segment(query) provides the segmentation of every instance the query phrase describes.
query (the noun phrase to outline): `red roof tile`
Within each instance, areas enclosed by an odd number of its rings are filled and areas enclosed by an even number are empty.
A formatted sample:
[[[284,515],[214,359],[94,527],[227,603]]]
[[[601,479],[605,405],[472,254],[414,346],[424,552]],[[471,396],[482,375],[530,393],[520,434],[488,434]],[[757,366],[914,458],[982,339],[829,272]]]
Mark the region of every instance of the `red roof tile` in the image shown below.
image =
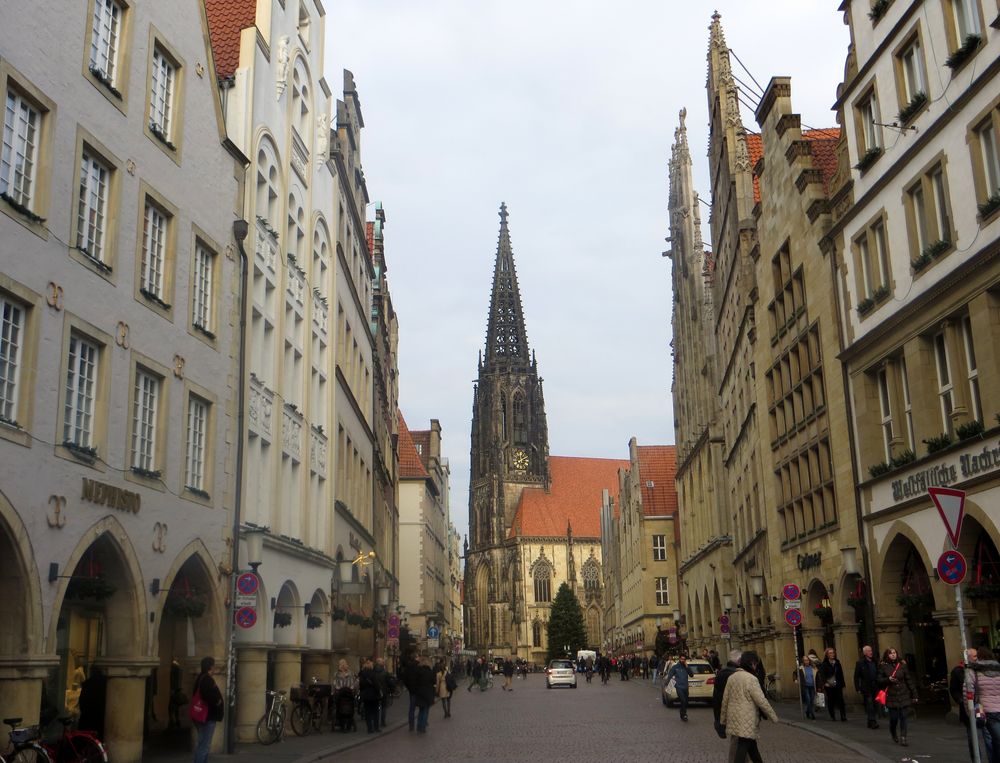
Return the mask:
[[[399,433],[398,442],[400,477],[424,479],[430,477],[427,472],[416,449],[413,439],[401,411],[398,411],[398,427]]]
[[[824,181],[824,192],[829,194],[831,190],[831,182],[837,170],[838,164],[836,148],[840,138],[840,128],[830,128],[804,131],[803,137],[812,142],[812,160],[814,168],[822,170]]]
[[[644,516],[667,516],[677,514],[678,504],[675,484],[676,466],[676,450],[674,446],[638,446],[639,474]]]
[[[227,78],[233,76],[239,64],[240,40],[242,29],[255,25],[256,7],[256,0],[205,0],[210,35],[217,78]]]
[[[619,470],[629,468],[628,460],[549,456],[550,489],[527,488],[522,491],[509,536],[566,537],[568,524],[572,526],[574,537],[597,538],[601,536],[600,516],[603,490],[607,489],[617,505],[619,490]]]
[[[369,255],[374,257],[374,222],[370,221],[367,221],[365,227],[366,241]]]
[[[747,132],[746,135],[747,148],[750,159],[750,166],[752,170],[755,167],[758,161],[763,155],[763,144],[761,134]],[[754,203],[760,202],[760,194],[759,179],[755,172],[753,175],[753,185]]]
[[[426,470],[429,465],[429,458],[431,434],[430,430],[411,430],[410,434],[422,464]]]

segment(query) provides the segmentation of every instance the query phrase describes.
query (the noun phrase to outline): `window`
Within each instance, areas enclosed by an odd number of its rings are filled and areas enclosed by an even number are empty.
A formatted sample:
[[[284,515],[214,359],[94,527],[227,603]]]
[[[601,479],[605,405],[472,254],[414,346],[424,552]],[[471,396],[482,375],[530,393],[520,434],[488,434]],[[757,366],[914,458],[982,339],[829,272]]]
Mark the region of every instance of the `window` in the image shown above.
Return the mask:
[[[160,379],[143,370],[136,370],[132,422],[131,465],[132,470],[153,474],[155,470],[158,403],[160,391]]]
[[[122,6],[115,0],[94,0],[94,13],[93,17],[89,66],[91,72],[109,87],[115,87],[118,65],[119,39],[122,15]]]
[[[877,98],[873,87],[856,103],[855,112],[859,145],[859,163],[867,152],[872,152],[881,147],[882,143],[881,136],[880,120]]]
[[[305,0],[301,0],[299,7],[299,15],[297,27],[298,34],[305,46],[306,50],[309,50],[310,36],[310,18],[306,6]]]
[[[532,644],[534,648],[540,648],[542,645],[542,622],[535,620],[532,625]]]
[[[98,366],[100,358],[100,350],[96,345],[73,334],[70,338],[67,372],[63,438],[64,442],[83,448],[92,448],[94,433],[93,424]]]
[[[892,416],[890,398],[889,380],[887,369],[883,367],[877,374],[877,380],[883,441],[885,457],[887,461],[892,458],[892,447],[893,433]]]
[[[210,335],[213,330],[213,273],[215,262],[215,254],[199,242],[195,247],[192,311],[192,322],[194,327]]]
[[[515,394],[513,401],[513,426],[514,442],[520,444],[527,443],[527,424],[526,420],[524,400],[523,396],[519,394]]]
[[[990,117],[975,130],[975,144],[978,149],[979,155],[978,168],[982,173],[976,173],[977,187],[981,213],[983,217],[988,217],[998,207],[996,202],[1000,202],[1000,148],[998,148],[998,113],[994,110]],[[995,201],[991,206],[990,201]]]
[[[205,492],[206,441],[209,416],[209,404],[200,398],[192,395],[188,401],[185,480],[185,486],[199,492]]]
[[[159,47],[155,47],[153,53],[151,81],[149,126],[151,131],[161,140],[169,143],[171,135],[174,90],[177,71],[176,67]]]
[[[948,250],[953,243],[946,178],[942,164],[937,163],[908,189],[906,198],[914,255],[927,254],[937,256]]]
[[[164,275],[168,218],[160,209],[147,199],[145,206],[143,225],[142,253],[140,273],[140,292],[146,297],[162,303],[164,291]]]
[[[666,561],[666,549],[665,534],[654,534],[652,537],[652,552],[654,561]]]
[[[102,263],[106,263],[105,250],[105,241],[107,226],[107,208],[110,184],[111,169],[85,149],[81,161],[79,195],[78,202],[76,247],[89,257]]]
[[[875,297],[882,289],[888,289],[890,281],[889,256],[884,221],[880,218],[868,228],[856,242],[863,288],[864,295],[870,298]]]
[[[978,3],[974,0],[951,0],[953,19],[957,40],[959,47],[969,35],[980,35],[980,25]]]
[[[934,340],[938,388],[942,417],[943,429],[948,435],[953,435],[952,414],[954,407],[953,388],[949,363],[949,359],[944,332],[935,335]]]
[[[34,208],[34,197],[36,182],[36,170],[41,122],[41,112],[16,90],[9,86],[6,97],[2,145],[0,156],[0,195],[5,197],[11,202],[30,211]]]
[[[905,359],[901,357],[899,361],[900,376],[903,398],[903,408],[906,421],[907,435],[907,443],[910,450],[915,452],[915,446],[913,422],[912,403],[910,395],[908,377]]]
[[[902,103],[904,107],[912,103],[919,94],[923,94],[926,98],[927,90],[923,56],[918,36],[914,37],[912,41],[903,49],[898,58],[902,89]]]
[[[962,320],[963,343],[966,357],[966,365],[968,376],[972,418],[979,421],[983,421],[982,407],[978,376],[978,371],[973,338],[971,320],[967,315]]]
[[[656,606],[669,606],[669,596],[668,581],[667,577],[655,577],[655,586]]]
[[[535,601],[539,603],[551,602],[551,589],[550,585],[551,569],[547,563],[538,564],[533,574],[534,592]]]
[[[0,295],[0,421],[9,424],[15,424],[17,417],[19,384],[24,328],[25,312],[22,306]]]

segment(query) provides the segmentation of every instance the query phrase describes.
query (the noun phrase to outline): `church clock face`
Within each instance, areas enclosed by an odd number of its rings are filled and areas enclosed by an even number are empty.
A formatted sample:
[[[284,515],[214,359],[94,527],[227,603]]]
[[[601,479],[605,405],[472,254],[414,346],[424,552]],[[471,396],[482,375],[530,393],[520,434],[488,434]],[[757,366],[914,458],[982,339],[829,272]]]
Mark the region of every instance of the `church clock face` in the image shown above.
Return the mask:
[[[523,449],[516,449],[513,454],[512,462],[515,469],[522,471],[526,470],[529,464],[529,458]]]

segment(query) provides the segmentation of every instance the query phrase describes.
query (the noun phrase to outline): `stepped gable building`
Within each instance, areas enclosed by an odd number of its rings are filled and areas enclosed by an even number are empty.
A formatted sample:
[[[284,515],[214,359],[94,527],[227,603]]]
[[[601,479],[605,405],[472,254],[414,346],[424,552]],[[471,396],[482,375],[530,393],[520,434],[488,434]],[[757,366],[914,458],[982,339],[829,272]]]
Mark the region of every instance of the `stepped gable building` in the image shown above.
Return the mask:
[[[599,646],[602,634],[600,520],[603,490],[618,499],[618,469],[629,466],[626,460],[549,457],[544,399],[536,361],[529,349],[508,227],[506,205],[500,205],[501,225],[494,272],[485,356],[480,356],[473,406],[469,508],[470,537],[466,545],[465,594],[466,639],[468,647],[485,654],[515,656],[541,663],[545,661],[548,611],[559,585],[565,581],[574,587],[583,604],[592,646]]]

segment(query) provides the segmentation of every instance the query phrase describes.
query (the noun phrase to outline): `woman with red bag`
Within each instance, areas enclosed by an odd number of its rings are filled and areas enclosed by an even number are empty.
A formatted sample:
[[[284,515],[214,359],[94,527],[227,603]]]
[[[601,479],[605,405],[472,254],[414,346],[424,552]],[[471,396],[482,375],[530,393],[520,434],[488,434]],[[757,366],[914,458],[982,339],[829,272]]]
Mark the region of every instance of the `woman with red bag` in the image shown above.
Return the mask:
[[[215,659],[207,655],[201,661],[201,671],[196,680],[189,710],[189,714],[197,732],[197,743],[194,754],[194,763],[207,763],[216,724],[224,718],[224,700],[218,686],[212,677],[215,672]]]
[[[899,656],[895,648],[885,650],[878,674],[878,684],[885,693],[885,706],[888,710],[890,719],[890,730],[893,740],[903,746],[908,746],[907,737],[907,709],[918,701],[916,685],[907,665]]]

